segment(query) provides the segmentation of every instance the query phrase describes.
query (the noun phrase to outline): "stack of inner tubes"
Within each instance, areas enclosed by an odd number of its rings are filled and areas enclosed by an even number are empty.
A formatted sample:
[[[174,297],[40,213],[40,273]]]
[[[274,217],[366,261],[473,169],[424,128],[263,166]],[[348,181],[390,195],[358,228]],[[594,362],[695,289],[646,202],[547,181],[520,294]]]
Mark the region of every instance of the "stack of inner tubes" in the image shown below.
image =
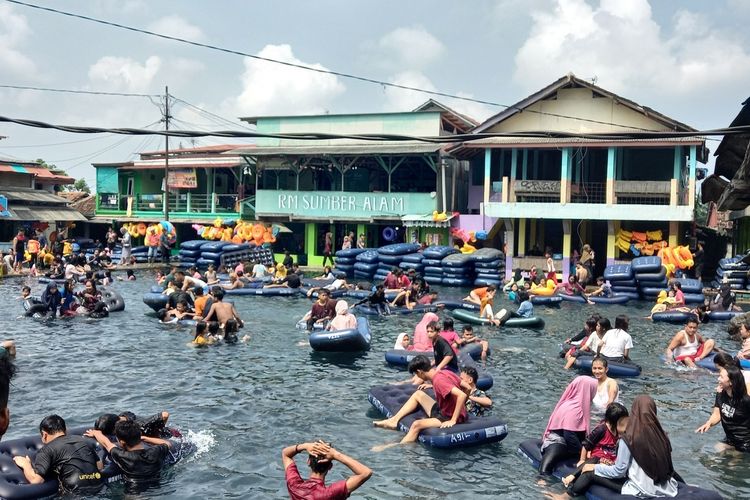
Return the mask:
[[[666,274],[666,268],[664,268],[660,257],[656,256],[646,256],[633,259],[631,266],[635,274],[635,278],[638,284],[639,291],[644,300],[654,301],[661,291],[666,291],[668,287],[668,282]]]
[[[474,286],[484,286],[493,285],[500,287],[503,285],[505,272],[505,256],[503,252],[497,249],[491,248],[483,248],[477,250],[471,254],[474,260],[474,264],[476,275],[474,282]]]
[[[356,259],[353,268],[353,275],[356,280],[363,280],[372,281],[378,268],[379,257],[376,249],[366,249],[365,251],[356,255]]]
[[[404,269],[407,270],[413,268],[420,272],[424,269],[421,260],[421,254],[418,253],[422,245],[415,243],[396,243],[381,247],[377,250],[378,258],[378,264],[373,275],[375,280],[383,280],[388,273],[395,267],[401,268],[402,261],[410,264]],[[403,260],[408,255],[412,262]]]
[[[730,287],[735,290],[750,289],[747,282],[747,274],[750,270],[750,266],[741,261],[741,257],[720,259],[715,279],[712,284],[715,288],[719,287],[721,283],[725,281],[729,283]]]
[[[349,249],[343,249],[336,252],[335,267],[337,270],[345,273],[347,277],[353,276],[354,270],[354,265],[356,262],[356,256],[366,251],[366,249],[353,248]]]
[[[473,285],[475,278],[474,256],[471,254],[456,253],[443,258],[441,262],[443,270],[443,275],[442,284],[448,286],[455,286],[464,287]]]
[[[422,254],[423,256],[422,264],[424,265],[424,277],[426,282],[430,284],[442,284],[444,275],[442,263],[442,259],[450,255],[458,253],[458,250],[450,246],[430,246],[424,250]]]

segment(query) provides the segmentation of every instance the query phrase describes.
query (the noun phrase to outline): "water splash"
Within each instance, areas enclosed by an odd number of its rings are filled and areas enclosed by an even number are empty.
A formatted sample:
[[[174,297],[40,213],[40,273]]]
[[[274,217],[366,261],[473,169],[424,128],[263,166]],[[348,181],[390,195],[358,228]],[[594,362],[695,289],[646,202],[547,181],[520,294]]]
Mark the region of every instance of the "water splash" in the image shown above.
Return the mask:
[[[191,443],[195,445],[196,449],[193,459],[198,458],[209,451],[216,444],[216,438],[210,429],[196,431],[188,430],[187,435],[187,440]]]

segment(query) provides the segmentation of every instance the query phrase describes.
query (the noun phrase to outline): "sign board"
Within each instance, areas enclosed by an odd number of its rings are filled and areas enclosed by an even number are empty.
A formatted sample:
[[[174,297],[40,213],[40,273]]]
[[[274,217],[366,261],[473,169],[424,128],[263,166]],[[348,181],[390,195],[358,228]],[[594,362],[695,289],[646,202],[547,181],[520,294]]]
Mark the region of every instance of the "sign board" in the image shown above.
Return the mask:
[[[342,218],[340,219],[381,217],[398,218],[408,214],[430,214],[437,208],[436,193],[376,193],[328,191],[311,191],[259,190],[256,194],[256,215],[292,215],[300,218],[313,217]]]
[[[6,196],[4,196],[0,195],[0,217],[5,217],[3,218],[11,217],[11,214],[8,209],[8,201]]]
[[[194,189],[198,187],[196,169],[182,168],[170,169],[168,175],[168,184],[169,188],[173,188]]]

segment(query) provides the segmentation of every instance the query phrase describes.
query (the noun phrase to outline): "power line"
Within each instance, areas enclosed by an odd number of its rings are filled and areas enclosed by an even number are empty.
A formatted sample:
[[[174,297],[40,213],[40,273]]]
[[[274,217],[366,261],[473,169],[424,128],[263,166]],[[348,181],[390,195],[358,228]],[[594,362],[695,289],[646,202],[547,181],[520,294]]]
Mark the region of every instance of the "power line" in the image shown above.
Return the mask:
[[[182,99],[172,96],[174,100],[183,104],[189,107],[205,114],[205,115],[213,117],[220,121],[216,123],[225,123],[230,124],[234,126],[238,125],[238,123],[226,118],[199,107],[188,102]],[[246,127],[239,122],[240,127],[251,129],[248,127]]]
[[[85,139],[73,141],[69,141],[56,143],[43,144],[27,145],[22,145],[4,146],[5,149],[14,148],[35,148],[44,147],[65,145],[74,144],[93,141],[105,139],[109,138],[109,136],[104,136],[100,137],[96,137]]]
[[[96,91],[77,90],[53,88],[37,87],[5,84],[0,86],[0,88],[4,88],[20,90],[28,90],[75,94],[98,95],[110,96],[131,97],[142,97],[144,98],[159,97],[158,95],[118,92]]]

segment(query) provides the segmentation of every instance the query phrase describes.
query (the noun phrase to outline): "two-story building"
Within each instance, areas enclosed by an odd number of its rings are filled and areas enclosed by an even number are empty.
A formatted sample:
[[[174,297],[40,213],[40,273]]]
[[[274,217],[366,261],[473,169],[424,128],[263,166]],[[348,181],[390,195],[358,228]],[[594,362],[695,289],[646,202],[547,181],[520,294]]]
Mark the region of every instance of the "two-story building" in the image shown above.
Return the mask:
[[[239,155],[223,154],[241,146],[236,144],[173,149],[168,152],[168,197],[164,196],[164,183],[167,160],[165,151],[144,152],[140,154],[138,160],[128,162],[92,164],[96,170],[96,219],[113,221],[154,223],[164,219],[166,210],[169,220],[174,223],[179,239],[195,239],[196,233],[190,226],[195,223],[209,224],[218,219],[238,219],[242,217],[251,221],[254,217],[252,191],[256,182],[248,174],[250,165]]]
[[[696,136],[652,139],[591,137],[590,134],[621,132],[625,134],[647,131],[670,131],[695,132],[693,128],[570,74],[491,117],[471,131],[477,133],[498,133],[502,135],[471,140],[449,149],[451,154],[471,163],[468,211],[455,224],[463,229],[488,231],[492,241],[504,244],[506,252],[506,272],[540,263],[543,252],[549,250],[560,257],[557,269],[567,278],[572,252],[588,242],[595,251],[597,275],[617,259],[630,260],[634,255],[619,248],[615,242],[620,229],[631,231],[662,231],[663,239],[674,245],[685,242],[684,235],[693,217],[696,183],[696,162],[707,162],[704,138]],[[556,131],[560,136],[544,134]]]
[[[28,235],[34,225],[45,225],[48,232],[55,231],[57,226],[76,221],[86,221],[85,217],[69,206],[68,200],[56,194],[62,186],[73,184],[76,180],[63,172],[49,169],[36,162],[9,160],[0,159],[0,241],[7,242],[13,239],[19,229],[26,229]]]
[[[290,231],[277,243],[276,251],[289,250],[301,263],[321,265],[325,233],[333,233],[335,248],[340,248],[346,234],[365,235],[367,247],[376,247],[396,241],[418,241],[433,244],[448,244],[449,219],[434,221],[433,213],[460,209],[466,205],[466,172],[463,165],[445,154],[447,143],[414,141],[370,141],[359,138],[306,140],[290,138],[259,138],[255,147],[233,150],[230,154],[242,156],[253,166],[255,175],[255,213],[258,219],[283,223]],[[478,123],[436,102],[431,100],[412,112],[300,116],[270,116],[241,118],[256,127],[258,133],[281,134],[297,133],[349,135],[395,135],[437,137],[466,132]]]

